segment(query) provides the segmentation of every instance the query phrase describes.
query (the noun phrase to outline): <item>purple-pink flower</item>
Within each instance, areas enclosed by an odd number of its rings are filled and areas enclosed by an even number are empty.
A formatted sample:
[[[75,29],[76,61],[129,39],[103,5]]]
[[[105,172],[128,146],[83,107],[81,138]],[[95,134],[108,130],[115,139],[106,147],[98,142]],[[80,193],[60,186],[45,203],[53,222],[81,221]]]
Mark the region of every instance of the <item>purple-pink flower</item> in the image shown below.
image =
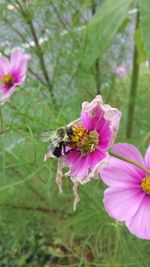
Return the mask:
[[[127,76],[127,71],[125,67],[120,65],[121,66],[117,66],[114,71],[115,75],[120,78],[123,78]]]
[[[17,85],[18,86],[21,85],[24,81],[25,80],[28,63],[29,59],[30,61],[31,56],[27,54],[21,49],[17,49],[12,52],[10,60],[9,60],[5,57],[1,56],[0,59],[0,104],[3,104],[8,100],[15,90]]]
[[[102,167],[107,163],[109,155],[107,151],[112,145],[118,131],[121,114],[119,110],[103,103],[101,96],[96,96],[95,99],[90,102],[84,102],[82,105],[81,118],[77,125],[76,123],[77,131],[77,140],[79,134],[79,141],[76,149],[67,154],[65,162],[70,168],[70,176],[73,182],[86,183],[92,178],[97,178]],[[83,135],[81,134],[83,130]]]
[[[109,157],[108,150],[113,144],[118,131],[121,116],[121,112],[117,109],[103,103],[103,101],[100,95],[98,95],[90,102],[84,102],[82,105],[81,116],[82,117],[68,125],[72,125],[73,133],[69,140],[67,149],[67,153],[62,153],[62,155],[58,160],[58,167],[56,177],[56,181],[59,187],[59,191],[62,192],[62,178],[65,177],[70,176],[70,178],[74,184],[83,184],[89,182],[91,178],[99,178],[99,172],[108,162]],[[45,156],[45,160],[52,157],[51,148]],[[76,197],[75,202],[77,203],[79,198],[77,196],[77,186],[74,186],[74,192]],[[68,167],[69,169],[67,173],[63,174],[63,167]]]
[[[109,166],[105,167],[101,172],[101,178],[109,187],[104,193],[104,204],[105,208],[109,215],[119,221],[124,221],[126,225],[131,232],[138,237],[142,239],[150,239],[150,175],[138,167],[132,164],[111,156],[109,162]],[[130,144],[123,143],[121,144],[117,144],[113,147],[112,151],[118,154],[136,162],[140,164],[146,168],[150,171],[150,145],[148,148],[143,159],[138,149],[134,146]]]

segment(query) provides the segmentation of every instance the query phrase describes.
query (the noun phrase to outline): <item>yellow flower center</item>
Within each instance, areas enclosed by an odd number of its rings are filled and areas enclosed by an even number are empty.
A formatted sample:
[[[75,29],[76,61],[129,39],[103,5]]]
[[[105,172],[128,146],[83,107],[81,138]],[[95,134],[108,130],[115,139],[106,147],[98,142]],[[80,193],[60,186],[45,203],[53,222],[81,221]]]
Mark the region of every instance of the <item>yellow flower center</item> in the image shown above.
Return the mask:
[[[80,125],[74,125],[72,126],[73,130],[73,134],[70,138],[71,144],[70,146],[73,148],[77,149],[77,148],[81,149],[81,152],[83,156],[84,156],[91,152],[95,151],[98,145],[99,141],[99,136],[97,132],[95,131],[88,132],[85,128],[84,126]]]
[[[146,195],[147,194],[150,195],[150,177],[145,177],[147,178],[143,178],[141,185],[142,189]]]
[[[8,74],[6,74],[2,77],[2,81],[5,85],[9,86],[13,85],[13,80],[14,80],[12,76]]]

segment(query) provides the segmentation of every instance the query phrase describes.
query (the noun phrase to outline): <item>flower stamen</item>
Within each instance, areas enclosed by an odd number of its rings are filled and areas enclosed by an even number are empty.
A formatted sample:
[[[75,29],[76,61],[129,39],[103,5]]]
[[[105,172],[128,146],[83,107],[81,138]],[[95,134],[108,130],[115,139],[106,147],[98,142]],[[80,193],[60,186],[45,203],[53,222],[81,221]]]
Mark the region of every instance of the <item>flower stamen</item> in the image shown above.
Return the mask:
[[[141,185],[142,189],[146,195],[147,194],[150,195],[150,177],[147,177],[143,178]]]
[[[1,80],[3,81],[1,82],[7,86],[12,86],[14,81],[14,79],[11,75],[7,74],[5,74],[2,78]]]
[[[96,131],[92,131],[88,132],[85,128],[84,126],[80,125],[73,125],[73,134],[70,138],[71,142],[71,147],[76,149],[80,149],[83,156],[85,156],[89,153],[95,151],[98,145],[99,141],[99,136],[97,132]]]

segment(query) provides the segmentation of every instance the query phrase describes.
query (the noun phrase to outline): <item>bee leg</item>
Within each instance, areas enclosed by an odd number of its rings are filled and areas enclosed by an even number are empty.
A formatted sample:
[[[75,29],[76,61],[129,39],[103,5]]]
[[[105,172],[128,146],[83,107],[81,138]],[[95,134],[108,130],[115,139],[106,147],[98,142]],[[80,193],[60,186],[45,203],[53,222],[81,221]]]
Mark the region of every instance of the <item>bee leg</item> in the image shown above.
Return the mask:
[[[73,148],[67,151],[66,150],[66,146],[67,145],[63,144],[63,151],[66,156],[69,152],[70,152],[74,150],[76,149],[73,149]]]
[[[66,144],[64,142],[62,145],[63,149],[63,152],[66,156],[67,153],[66,148]]]

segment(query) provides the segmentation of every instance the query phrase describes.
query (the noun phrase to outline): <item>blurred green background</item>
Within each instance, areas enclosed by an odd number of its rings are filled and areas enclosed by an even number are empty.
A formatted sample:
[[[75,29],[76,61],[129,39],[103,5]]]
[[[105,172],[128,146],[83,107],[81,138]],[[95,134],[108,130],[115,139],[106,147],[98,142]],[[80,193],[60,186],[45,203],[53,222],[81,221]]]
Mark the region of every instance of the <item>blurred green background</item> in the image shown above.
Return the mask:
[[[31,0],[0,0],[0,51],[2,55],[9,56],[12,50],[17,47],[23,47],[32,57],[29,66],[27,79],[23,85],[16,90],[10,101],[0,108],[3,119],[3,128],[0,135],[0,241],[0,267],[24,267],[86,266],[117,267],[121,266],[146,267],[150,266],[149,252],[150,248],[150,241],[140,240],[129,233],[124,225],[117,222],[110,218],[105,211],[102,202],[105,185],[100,181],[93,181],[79,188],[80,202],[75,213],[73,210],[73,200],[72,183],[68,178],[63,182],[64,192],[59,195],[55,180],[57,163],[55,159],[43,162],[44,155],[47,150],[48,144],[41,143],[38,138],[39,133],[55,129],[72,121],[79,117],[82,101],[92,101],[96,94],[101,94],[105,102],[121,110],[122,116],[117,142],[128,142],[136,145],[143,153],[150,142],[150,99],[150,76],[148,59],[150,54],[150,40],[148,35],[150,23],[150,2],[146,0],[141,1],[121,0]],[[120,66],[123,71],[118,73]]]

